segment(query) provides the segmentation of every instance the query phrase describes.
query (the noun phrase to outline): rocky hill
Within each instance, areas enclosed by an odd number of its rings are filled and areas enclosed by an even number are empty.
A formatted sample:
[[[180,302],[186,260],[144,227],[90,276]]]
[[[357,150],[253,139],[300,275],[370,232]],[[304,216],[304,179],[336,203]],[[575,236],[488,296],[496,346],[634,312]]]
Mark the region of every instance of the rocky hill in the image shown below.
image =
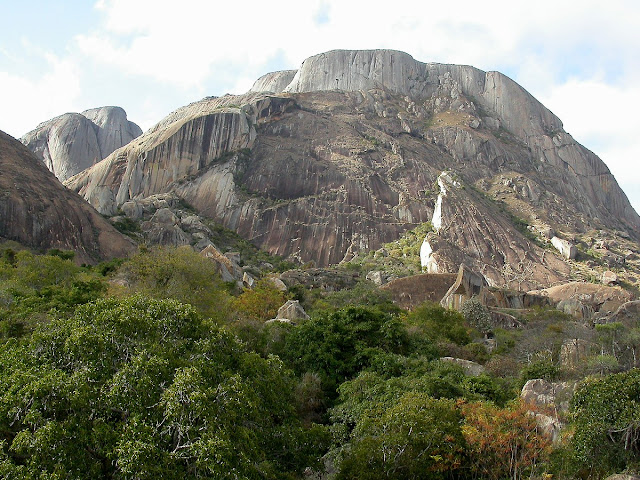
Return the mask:
[[[200,215],[216,220],[269,252],[321,266],[339,263],[398,239],[403,232],[429,220],[435,229],[425,237],[421,253],[423,266],[429,272],[456,273],[461,262],[484,275],[489,284],[524,289],[542,287],[582,276],[599,274],[607,254],[595,250],[602,242],[616,246],[615,256],[620,262],[637,257],[640,219],[604,163],[563,130],[561,121],[520,86],[499,72],[484,72],[473,67],[418,62],[406,53],[386,50],[334,51],[308,58],[297,71],[273,72],[259,79],[248,94],[206,98],[175,111],[144,134],[90,168],[68,180],[65,185],[78,192],[100,212],[107,215],[140,210],[140,202],[153,195],[171,192],[188,202]]]
[[[127,119],[127,115],[122,108],[109,106],[91,109],[80,113],[68,113],[41,123],[37,128],[24,135],[21,140],[29,149],[35,153],[56,176],[61,182],[89,167],[132,140],[142,134],[140,127]]]
[[[54,176],[28,149],[17,140],[0,131],[0,238],[13,240],[34,248],[47,250],[52,248],[74,250],[78,261],[85,263],[92,263],[112,257],[124,257],[135,248],[134,243],[114,229],[109,223],[81,198],[61,185]]]

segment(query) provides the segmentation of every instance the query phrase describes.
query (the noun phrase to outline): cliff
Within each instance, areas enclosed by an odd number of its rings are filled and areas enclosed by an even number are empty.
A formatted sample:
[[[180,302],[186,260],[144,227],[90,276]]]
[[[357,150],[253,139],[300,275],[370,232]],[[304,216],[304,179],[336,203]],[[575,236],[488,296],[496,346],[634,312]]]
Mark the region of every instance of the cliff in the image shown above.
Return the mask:
[[[101,107],[88,110],[81,113],[68,113],[54,118],[42,123],[35,129],[27,133],[20,139],[47,167],[59,180],[63,181],[105,158],[116,149],[128,143],[142,133],[140,127],[127,119],[125,111],[119,107]]]
[[[82,263],[93,263],[115,257],[123,257],[135,249],[133,242],[119,233],[100,215],[79,196],[65,188],[29,150],[17,140],[0,131],[0,237],[12,240],[34,248],[46,250],[52,248],[71,250],[76,251],[76,260]]]
[[[391,241],[416,224],[432,220],[439,201],[442,225],[428,240],[438,272],[454,273],[462,262],[485,274],[491,283],[516,285],[527,288],[566,280],[571,268],[565,259],[543,247],[546,230],[567,238],[596,230],[616,231],[636,240],[640,234],[640,219],[602,161],[563,131],[560,120],[516,83],[498,72],[485,72],[466,66],[421,63],[401,51],[374,50],[368,51],[333,51],[306,59],[297,72],[277,72],[261,77],[246,95],[206,98],[175,111],[138,138],[66,183],[104,214],[113,215],[125,202],[137,202],[156,193],[174,192],[193,206],[200,214],[215,219],[268,251],[321,266],[337,263]],[[444,200],[437,181],[444,170],[459,179],[460,187]]]

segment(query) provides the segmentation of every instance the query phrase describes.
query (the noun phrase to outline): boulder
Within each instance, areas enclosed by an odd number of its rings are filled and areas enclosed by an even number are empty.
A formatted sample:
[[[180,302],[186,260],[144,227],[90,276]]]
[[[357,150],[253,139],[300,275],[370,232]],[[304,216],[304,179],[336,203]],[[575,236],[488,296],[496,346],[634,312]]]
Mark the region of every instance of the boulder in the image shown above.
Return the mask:
[[[578,251],[576,246],[570,242],[561,238],[554,236],[551,240],[552,245],[556,248],[561,255],[567,259],[575,259]]]
[[[366,275],[366,279],[374,283],[375,285],[380,286],[386,283],[387,279],[385,273],[381,271],[371,271]]]
[[[272,275],[267,277],[267,279],[273,286],[275,288],[280,291],[285,292],[288,290],[288,289],[285,283],[279,278],[275,276]]]
[[[619,281],[616,273],[611,271],[605,271],[602,275],[601,280],[602,285],[611,286],[618,284]]]
[[[590,283],[578,282],[571,282],[540,290],[529,291],[529,294],[546,297],[559,309],[580,319],[588,319],[605,317],[616,311],[622,304],[632,300],[631,294],[618,286],[607,286]]]
[[[523,387],[520,396],[521,400],[526,403],[531,404],[539,408],[545,408],[550,407],[553,411],[563,415],[568,413],[570,401],[575,392],[577,383],[573,382],[552,382],[542,379],[533,379],[527,381]]]
[[[635,323],[640,317],[640,300],[635,300],[633,301],[627,302],[621,305],[612,315],[607,318],[607,322],[621,322],[626,324]]]
[[[252,289],[256,285],[256,281],[254,277],[247,272],[243,273],[242,281],[243,285],[247,288]]]
[[[179,221],[176,215],[168,208],[159,208],[154,214],[151,219],[151,222],[168,226],[177,225]]]
[[[133,220],[137,220],[142,219],[144,210],[142,205],[139,201],[132,200],[125,203],[120,207],[125,216]]]
[[[201,251],[200,255],[210,259],[216,263],[218,271],[225,282],[234,282],[243,279],[243,273],[237,263],[233,261],[225,255],[224,255],[212,244],[210,244]]]
[[[300,320],[307,320],[310,318],[306,313],[303,308],[297,300],[289,300],[278,309],[277,315],[275,319],[281,321],[285,319],[295,323]]]
[[[473,376],[478,376],[486,373],[485,367],[475,362],[463,359],[451,357],[441,357],[440,359],[441,361],[455,364],[463,368],[466,374]]]
[[[568,299],[562,300],[557,304],[556,308],[559,310],[580,320],[589,320],[594,316],[594,311],[592,307],[583,303],[579,300],[575,298],[570,298]]]

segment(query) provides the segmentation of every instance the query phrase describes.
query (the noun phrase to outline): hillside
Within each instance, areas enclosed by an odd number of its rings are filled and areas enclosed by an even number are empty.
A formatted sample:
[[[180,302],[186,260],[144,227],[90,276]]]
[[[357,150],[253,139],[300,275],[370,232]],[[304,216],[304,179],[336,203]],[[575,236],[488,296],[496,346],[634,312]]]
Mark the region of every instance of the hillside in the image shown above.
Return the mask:
[[[223,224],[265,250],[299,262],[325,266],[349,260],[399,238],[406,231],[430,220],[437,228],[424,239],[423,265],[428,272],[455,273],[462,262],[485,277],[491,285],[524,289],[545,287],[559,282],[601,275],[605,263],[583,264],[600,241],[617,245],[616,266],[637,255],[640,219],[604,163],[563,130],[561,121],[515,82],[497,72],[484,72],[472,67],[418,62],[405,53],[386,50],[334,51],[307,58],[298,71],[273,72],[259,79],[250,93],[238,96],[210,97],[178,109],[141,136],[65,183],[105,215],[138,210],[146,197],[171,192],[189,203],[199,214]],[[632,274],[625,280],[635,284],[637,278]]]
[[[83,263],[95,263],[101,260],[117,257],[123,257],[135,249],[135,245],[129,238],[122,235],[79,196],[65,188],[44,165],[21,142],[0,131],[0,238],[17,241],[24,245],[40,250],[57,249],[72,250],[76,252],[76,259]]]

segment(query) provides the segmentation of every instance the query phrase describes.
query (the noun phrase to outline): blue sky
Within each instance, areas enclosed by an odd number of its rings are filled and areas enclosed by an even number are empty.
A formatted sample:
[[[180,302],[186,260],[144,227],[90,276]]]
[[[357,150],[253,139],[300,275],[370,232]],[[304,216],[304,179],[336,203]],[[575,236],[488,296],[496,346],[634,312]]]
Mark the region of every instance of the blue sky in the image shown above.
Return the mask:
[[[485,70],[498,70],[512,77],[561,118],[567,131],[606,162],[636,208],[640,212],[640,115],[640,37],[637,33],[640,5],[636,0],[580,1],[539,0],[535,2],[458,0],[454,3],[404,0],[382,3],[369,0],[285,0],[226,2],[207,0],[183,0],[15,1],[0,0],[0,129],[17,138],[54,115],[106,105],[121,105],[144,130],[178,107],[206,96],[245,92],[257,77],[272,70],[297,68],[306,57],[336,48],[390,48],[405,51],[420,61],[469,64]]]

